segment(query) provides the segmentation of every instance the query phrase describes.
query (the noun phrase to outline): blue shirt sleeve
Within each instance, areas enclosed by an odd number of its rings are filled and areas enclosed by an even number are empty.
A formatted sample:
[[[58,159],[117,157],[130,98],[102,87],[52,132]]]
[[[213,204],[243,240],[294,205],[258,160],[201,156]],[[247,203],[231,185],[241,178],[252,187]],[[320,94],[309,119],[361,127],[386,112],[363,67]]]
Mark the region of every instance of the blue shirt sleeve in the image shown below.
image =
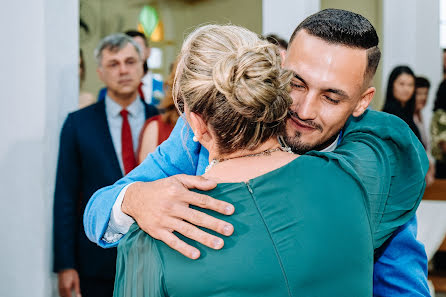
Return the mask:
[[[92,241],[103,247],[109,247],[116,246],[119,241],[112,243],[108,243],[102,240],[104,234],[107,228],[113,206],[121,190],[127,185],[133,182],[140,181],[147,182],[152,181],[182,173],[190,175],[195,175],[197,170],[198,161],[201,148],[200,144],[192,140],[193,135],[190,128],[180,116],[176,125],[169,138],[165,141],[137,167],[127,175],[119,180],[113,185],[98,190],[91,198],[88,203],[84,213],[84,227],[86,235]]]
[[[427,283],[427,258],[423,244],[416,239],[417,231],[417,227],[416,216],[395,231],[393,235],[388,239],[387,244],[382,246],[374,266],[373,288],[374,288],[373,296],[380,296],[384,297],[391,296],[430,296],[429,289]]]

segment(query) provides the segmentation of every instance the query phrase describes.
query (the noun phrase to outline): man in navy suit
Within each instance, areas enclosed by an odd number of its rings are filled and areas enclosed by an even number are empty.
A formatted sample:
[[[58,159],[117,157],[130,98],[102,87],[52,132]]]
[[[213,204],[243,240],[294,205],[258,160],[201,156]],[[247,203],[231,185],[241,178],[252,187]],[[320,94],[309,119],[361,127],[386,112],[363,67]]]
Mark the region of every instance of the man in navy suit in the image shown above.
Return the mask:
[[[58,275],[59,293],[61,297],[71,297],[73,290],[78,296],[89,297],[112,296],[115,271],[116,249],[103,249],[88,240],[82,227],[82,215],[89,198],[98,189],[113,183],[121,178],[136,166],[135,152],[140,131],[146,119],[158,113],[155,107],[147,104],[139,98],[138,89],[143,73],[143,54],[138,44],[131,38],[123,34],[114,34],[103,39],[94,53],[98,63],[97,73],[107,87],[106,99],[102,101],[68,115],[61,132],[54,205],[54,270]]]

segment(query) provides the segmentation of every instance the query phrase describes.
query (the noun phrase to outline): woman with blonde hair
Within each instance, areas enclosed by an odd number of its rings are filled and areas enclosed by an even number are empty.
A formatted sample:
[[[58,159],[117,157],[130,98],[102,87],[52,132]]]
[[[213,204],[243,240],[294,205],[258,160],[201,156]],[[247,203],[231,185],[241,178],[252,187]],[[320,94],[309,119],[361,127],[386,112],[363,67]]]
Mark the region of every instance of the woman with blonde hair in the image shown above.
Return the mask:
[[[181,255],[162,242],[151,237],[134,224],[119,244],[114,296],[126,297],[177,296],[368,296],[372,296],[373,260],[374,250],[383,244],[395,229],[407,222],[413,216],[419,197],[402,201],[386,194],[367,195],[360,179],[348,162],[332,153],[319,153],[300,156],[292,154],[279,144],[278,137],[284,133],[285,123],[292,101],[288,93],[293,73],[282,69],[278,49],[245,28],[229,25],[208,25],[197,29],[187,38],[181,50],[174,87],[174,98],[189,124],[196,141],[209,151],[209,165],[203,177],[218,182],[217,187],[205,194],[235,205],[235,214],[224,219],[234,226],[234,234],[225,240],[225,246],[219,252],[202,246],[178,234],[182,240],[200,249],[201,257],[194,261]],[[343,149],[358,149],[358,142],[346,140],[350,145],[343,143]],[[218,219],[224,216],[213,213]]]

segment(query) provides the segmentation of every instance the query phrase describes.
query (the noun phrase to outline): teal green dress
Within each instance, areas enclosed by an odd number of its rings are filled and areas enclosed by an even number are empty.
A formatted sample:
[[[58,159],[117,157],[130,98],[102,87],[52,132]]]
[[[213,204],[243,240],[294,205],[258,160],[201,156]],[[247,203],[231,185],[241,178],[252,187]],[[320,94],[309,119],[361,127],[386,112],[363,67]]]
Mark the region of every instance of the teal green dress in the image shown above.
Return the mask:
[[[424,191],[424,182],[420,177],[427,169],[427,161],[419,152],[424,150],[403,125],[392,127],[393,131],[383,131],[367,132],[369,128],[377,130],[375,124],[368,125],[357,120],[351,120],[345,129],[343,141],[334,153],[313,152],[300,157],[280,168],[244,183],[224,183],[206,194],[215,198],[230,202],[235,206],[236,212],[228,217],[205,211],[234,225],[234,234],[226,239],[223,250],[212,250],[177,234],[183,240],[201,250],[201,257],[197,260],[188,259],[161,242],[150,237],[134,224],[119,245],[114,296],[131,297],[179,296],[183,297],[212,296],[268,297],[277,296],[349,296],[354,297],[372,296],[372,284],[374,251],[400,226],[412,218]],[[388,124],[395,124],[392,118]],[[411,169],[419,171],[407,173]]]

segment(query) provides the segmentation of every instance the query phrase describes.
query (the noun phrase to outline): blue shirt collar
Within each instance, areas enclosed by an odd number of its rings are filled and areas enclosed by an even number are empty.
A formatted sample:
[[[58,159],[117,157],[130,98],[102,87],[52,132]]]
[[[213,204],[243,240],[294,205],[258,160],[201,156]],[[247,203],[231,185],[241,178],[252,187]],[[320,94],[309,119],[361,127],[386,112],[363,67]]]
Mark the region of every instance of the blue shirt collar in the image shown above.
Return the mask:
[[[120,116],[120,113],[123,108],[117,103],[112,99],[107,94],[105,98],[106,111],[107,115],[111,116],[112,117],[116,117]],[[142,113],[144,113],[144,105],[139,96],[137,96],[136,100],[135,100],[126,108],[129,113],[130,117],[136,117],[140,115]]]

